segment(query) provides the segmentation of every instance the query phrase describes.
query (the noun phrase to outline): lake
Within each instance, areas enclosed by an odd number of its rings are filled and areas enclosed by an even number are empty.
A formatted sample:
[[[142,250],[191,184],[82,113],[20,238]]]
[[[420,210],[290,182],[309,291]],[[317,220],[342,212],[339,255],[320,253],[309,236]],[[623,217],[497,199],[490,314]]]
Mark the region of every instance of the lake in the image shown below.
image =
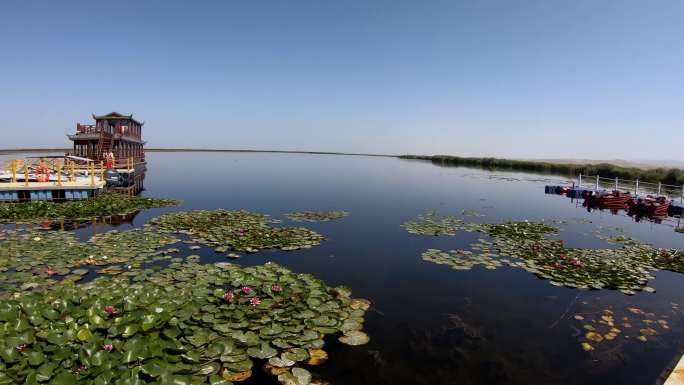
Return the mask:
[[[260,251],[229,262],[254,266],[271,260],[298,272],[311,273],[331,286],[347,285],[356,295],[373,301],[363,329],[372,337],[369,345],[345,346],[332,337],[326,346],[331,360],[312,370],[332,384],[598,384],[652,384],[680,356],[684,333],[678,305],[684,303],[684,276],[660,270],[649,284],[656,293],[639,292],[631,297],[614,290],[581,290],[554,286],[524,270],[505,266],[491,271],[480,265],[464,272],[422,260],[421,254],[428,249],[467,249],[484,234],[459,232],[454,236],[432,237],[409,234],[401,225],[431,210],[447,215],[471,214],[466,220],[492,224],[508,220],[563,220],[558,238],[573,247],[601,248],[614,247],[596,236],[595,231],[617,231],[658,247],[684,249],[684,234],[675,233],[670,223],[635,222],[627,216],[587,210],[568,198],[544,194],[545,184],[560,184],[565,178],[519,173],[503,173],[475,169],[439,167],[428,162],[379,157],[259,153],[149,153],[144,196],[181,199],[181,207],[142,210],[132,221],[115,227],[119,230],[141,226],[152,218],[166,212],[197,209],[243,209],[268,214],[291,225],[282,215],[296,210],[345,210],[351,215],[336,221],[298,224],[321,233],[326,239],[320,246],[298,251]],[[615,340],[602,341],[592,353],[582,350],[583,325],[607,309],[618,319],[629,316],[634,332],[624,328]],[[226,256],[205,247],[200,250],[181,249],[183,254],[200,254],[202,263],[227,262]],[[643,342],[637,339],[645,318],[655,323],[656,335]],[[111,228],[102,224],[75,230],[82,239]],[[245,384],[278,383],[258,369]],[[650,315],[634,318],[630,307]],[[658,320],[666,320],[667,327],[658,328]]]

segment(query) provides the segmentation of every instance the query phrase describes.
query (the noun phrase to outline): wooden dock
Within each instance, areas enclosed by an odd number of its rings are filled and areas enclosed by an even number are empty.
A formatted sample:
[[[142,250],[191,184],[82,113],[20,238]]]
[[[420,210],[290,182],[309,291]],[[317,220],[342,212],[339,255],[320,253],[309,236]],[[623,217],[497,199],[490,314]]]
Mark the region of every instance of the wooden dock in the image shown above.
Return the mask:
[[[52,182],[29,182],[27,183],[23,181],[0,183],[0,202],[52,201],[88,199],[97,195],[105,190],[106,184],[104,180],[96,179],[92,182],[87,178],[80,178],[73,181],[64,181],[60,183]]]
[[[684,355],[677,363],[663,384],[664,385],[684,385]]]

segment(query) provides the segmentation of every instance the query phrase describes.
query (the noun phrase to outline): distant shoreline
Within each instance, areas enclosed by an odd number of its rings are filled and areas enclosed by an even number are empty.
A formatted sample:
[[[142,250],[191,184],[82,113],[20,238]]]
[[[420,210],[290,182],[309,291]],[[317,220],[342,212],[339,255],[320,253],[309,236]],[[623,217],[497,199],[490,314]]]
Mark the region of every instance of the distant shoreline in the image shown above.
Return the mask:
[[[197,149],[175,148],[149,148],[144,150],[147,152],[213,152],[242,153],[275,153],[298,154],[338,155],[357,156],[382,157],[391,157],[395,158],[401,155],[383,154],[361,153],[333,152],[323,151],[284,150],[261,150],[239,149]],[[71,150],[71,148],[21,148],[17,149],[0,149],[0,154],[25,153],[56,152],[67,152]]]
[[[661,167],[649,168],[634,166],[617,165],[608,161],[597,163],[585,163],[559,162],[540,160],[524,160],[484,157],[462,157],[446,155],[403,155],[318,151],[288,150],[215,149],[159,148],[148,148],[145,152],[175,152],[218,153],[270,153],[293,154],[328,155],[380,157],[410,160],[427,161],[439,166],[464,167],[503,171],[518,171],[548,174],[560,174],[574,177],[579,174],[588,175],[600,175],[607,178],[636,179],[646,182],[661,183],[680,186],[684,184],[684,169],[672,167]],[[22,148],[18,149],[0,149],[0,154],[54,152],[68,152],[69,148]]]
[[[531,160],[521,160],[485,157],[462,157],[447,155],[402,155],[397,158],[428,161],[437,166],[452,167],[465,167],[504,171],[518,171],[547,174],[557,174],[575,177],[579,174],[605,177],[632,180],[639,180],[643,182],[661,183],[676,186],[681,186],[684,191],[684,169],[669,167],[648,168],[638,167],[626,167],[607,162],[595,163],[583,163],[555,162]]]

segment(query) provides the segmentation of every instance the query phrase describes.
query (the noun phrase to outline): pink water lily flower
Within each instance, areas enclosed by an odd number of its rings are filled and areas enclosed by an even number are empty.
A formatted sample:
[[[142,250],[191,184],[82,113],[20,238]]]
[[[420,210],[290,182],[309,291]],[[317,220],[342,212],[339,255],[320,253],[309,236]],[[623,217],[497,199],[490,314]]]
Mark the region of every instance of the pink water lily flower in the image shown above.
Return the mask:
[[[241,291],[245,294],[249,294],[253,291],[252,290],[250,287],[246,286],[245,286],[241,288]]]
[[[223,295],[223,299],[228,302],[233,302],[234,298],[234,294],[232,291],[228,291]]]
[[[116,309],[111,305],[109,305],[105,307],[105,312],[109,314],[109,315],[113,315],[118,313]]]
[[[572,265],[576,266],[580,266],[582,265],[581,261],[576,258],[572,258],[570,262],[571,262]]]
[[[271,288],[272,292],[277,293],[279,293],[283,291],[283,290],[279,285],[275,284],[271,286]]]
[[[111,352],[113,349],[113,345],[111,344],[104,344],[103,347],[104,350],[108,352]]]
[[[250,305],[255,307],[261,303],[260,299],[258,297],[254,297],[250,299]]]

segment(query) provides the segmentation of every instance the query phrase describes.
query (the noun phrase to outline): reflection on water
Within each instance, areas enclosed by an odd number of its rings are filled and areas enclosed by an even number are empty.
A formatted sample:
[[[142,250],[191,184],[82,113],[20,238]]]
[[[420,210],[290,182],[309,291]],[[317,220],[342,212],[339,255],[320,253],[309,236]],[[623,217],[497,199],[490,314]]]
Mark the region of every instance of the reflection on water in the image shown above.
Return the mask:
[[[129,214],[123,215],[114,215],[105,217],[93,218],[89,220],[47,220],[39,223],[35,228],[41,230],[57,230],[72,231],[90,227],[94,234],[124,225],[130,227],[141,210],[137,210]]]
[[[351,215],[336,221],[303,224],[327,237],[321,245],[305,251],[265,251],[244,256],[235,262],[248,266],[273,261],[300,272],[311,272],[331,286],[343,284],[351,287],[356,295],[374,301],[364,328],[372,338],[370,344],[358,347],[341,346],[333,339],[327,342],[331,360],[313,372],[333,384],[593,384],[651,384],[680,352],[684,330],[672,303],[684,304],[684,276],[660,271],[650,284],[658,291],[627,296],[615,291],[582,291],[552,286],[521,269],[505,267],[491,271],[478,266],[466,272],[422,261],[421,253],[428,249],[467,249],[479,236],[463,232],[451,237],[428,237],[409,234],[399,225],[431,209],[443,214],[479,213],[468,218],[475,222],[554,219],[566,221],[558,237],[573,247],[606,247],[606,243],[593,233],[618,228],[621,233],[658,246],[684,249],[684,234],[675,234],[669,227],[598,211],[586,212],[557,197],[544,195],[542,187],[554,178],[517,173],[494,173],[471,169],[434,167],[431,163],[388,158],[286,154],[230,153],[149,153],[144,195],[182,200],[182,207],[145,210],[118,224],[97,224],[97,231],[139,227],[153,217],[169,211],[203,208],[245,209],[272,215],[291,225],[282,215],[293,211],[316,210],[345,210]],[[594,352],[585,352],[581,346],[585,336],[575,315],[582,315],[588,323],[607,308],[623,317],[631,306],[661,317],[667,315],[668,329],[653,327],[659,334],[649,342],[622,338],[628,328],[621,327],[621,342],[601,341]],[[198,254],[204,263],[225,262],[227,257],[208,248],[190,250],[180,245],[181,254]],[[247,384],[273,383],[273,379],[257,374]],[[92,224],[75,230],[83,240],[92,234]]]

